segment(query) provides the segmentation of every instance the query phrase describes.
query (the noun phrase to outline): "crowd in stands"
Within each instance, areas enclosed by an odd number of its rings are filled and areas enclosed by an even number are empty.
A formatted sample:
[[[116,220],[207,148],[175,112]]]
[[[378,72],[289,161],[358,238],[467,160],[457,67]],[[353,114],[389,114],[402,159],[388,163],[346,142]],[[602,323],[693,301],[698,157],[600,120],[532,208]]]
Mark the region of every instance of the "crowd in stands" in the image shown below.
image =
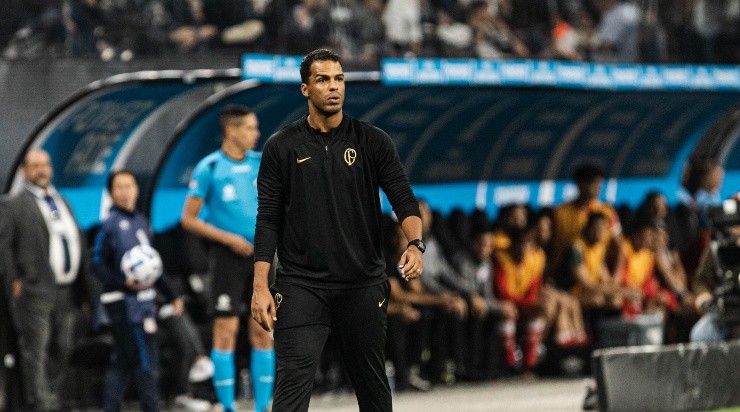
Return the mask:
[[[194,53],[217,49],[301,55],[320,46],[330,47],[340,52],[346,62],[375,67],[382,56],[406,56],[559,59],[577,61],[676,63],[713,63],[738,64],[740,58],[740,0],[311,0],[10,0],[5,2],[0,20],[0,49],[5,60],[49,56],[130,60],[136,56],[154,56]]]

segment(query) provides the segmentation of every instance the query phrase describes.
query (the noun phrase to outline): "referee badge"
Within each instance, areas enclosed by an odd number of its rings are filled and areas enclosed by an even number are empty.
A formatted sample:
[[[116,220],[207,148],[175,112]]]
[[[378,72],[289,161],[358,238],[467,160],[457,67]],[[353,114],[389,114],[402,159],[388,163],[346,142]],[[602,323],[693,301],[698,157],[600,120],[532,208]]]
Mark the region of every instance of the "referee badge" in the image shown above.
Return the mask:
[[[283,299],[283,297],[281,293],[275,293],[274,299],[276,306],[276,310],[278,309]]]
[[[347,148],[344,153],[344,161],[348,164],[346,165],[350,166],[355,162],[357,154],[355,150],[351,148]]]

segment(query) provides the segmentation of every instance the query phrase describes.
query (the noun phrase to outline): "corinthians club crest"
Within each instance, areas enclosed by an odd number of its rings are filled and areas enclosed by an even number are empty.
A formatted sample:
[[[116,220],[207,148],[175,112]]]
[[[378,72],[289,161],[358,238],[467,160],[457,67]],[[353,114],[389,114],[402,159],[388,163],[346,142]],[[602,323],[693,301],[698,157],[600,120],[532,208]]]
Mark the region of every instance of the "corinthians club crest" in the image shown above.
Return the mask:
[[[348,164],[346,165],[350,166],[355,162],[357,154],[355,150],[351,148],[349,148],[345,150],[344,155],[344,161]]]

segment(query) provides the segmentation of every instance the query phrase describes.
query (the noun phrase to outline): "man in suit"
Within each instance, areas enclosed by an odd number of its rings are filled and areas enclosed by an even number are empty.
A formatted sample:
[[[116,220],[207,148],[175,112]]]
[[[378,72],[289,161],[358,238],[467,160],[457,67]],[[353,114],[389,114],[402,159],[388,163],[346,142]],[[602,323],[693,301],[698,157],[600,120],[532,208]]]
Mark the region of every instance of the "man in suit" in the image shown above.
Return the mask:
[[[49,154],[41,150],[31,150],[26,155],[22,167],[25,184],[20,193],[7,203],[10,234],[10,262],[7,275],[11,300],[11,309],[17,333],[25,402],[31,410],[58,410],[60,406],[58,394],[62,376],[72,348],[76,303],[81,302],[79,291],[87,292],[90,297],[87,269],[88,253],[84,238],[68,204],[50,183],[53,173]]]

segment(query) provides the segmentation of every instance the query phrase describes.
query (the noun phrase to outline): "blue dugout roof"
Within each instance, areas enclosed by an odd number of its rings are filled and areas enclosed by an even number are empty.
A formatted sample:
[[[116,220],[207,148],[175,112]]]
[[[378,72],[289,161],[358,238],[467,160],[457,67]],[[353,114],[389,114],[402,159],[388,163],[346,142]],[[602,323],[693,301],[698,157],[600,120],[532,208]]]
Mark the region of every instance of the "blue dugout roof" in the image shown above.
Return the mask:
[[[479,206],[493,215],[501,205],[517,201],[544,206],[558,203],[575,193],[568,179],[573,165],[586,159],[601,164],[611,177],[604,186],[603,197],[611,202],[636,204],[647,190],[658,188],[675,202],[682,166],[718,121],[725,121],[740,112],[740,88],[694,88],[690,90],[614,89],[580,87],[488,85],[385,85],[376,73],[347,73],[346,112],[384,129],[393,139],[417,192],[443,213],[457,206],[468,210]],[[276,130],[307,113],[306,103],[297,84],[270,83],[248,80],[236,83],[241,72],[237,69],[219,72],[150,72],[119,76],[92,84],[44,118],[27,142],[26,149],[39,146],[50,152],[56,173],[55,184],[67,196],[85,229],[99,222],[108,207],[104,186],[109,171],[122,166],[133,170],[142,182],[142,204],[150,214],[155,231],[164,231],[178,222],[190,174],[198,160],[219,147],[218,111],[229,102],[250,105],[260,117],[261,145]],[[738,127],[728,134],[722,157],[727,167],[724,196],[740,188],[740,145],[736,144]]]

